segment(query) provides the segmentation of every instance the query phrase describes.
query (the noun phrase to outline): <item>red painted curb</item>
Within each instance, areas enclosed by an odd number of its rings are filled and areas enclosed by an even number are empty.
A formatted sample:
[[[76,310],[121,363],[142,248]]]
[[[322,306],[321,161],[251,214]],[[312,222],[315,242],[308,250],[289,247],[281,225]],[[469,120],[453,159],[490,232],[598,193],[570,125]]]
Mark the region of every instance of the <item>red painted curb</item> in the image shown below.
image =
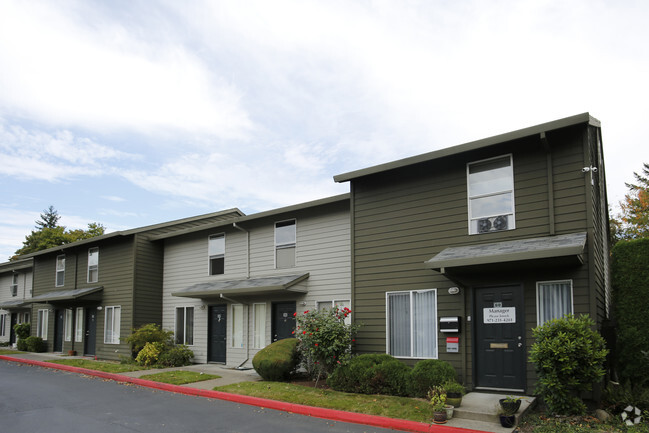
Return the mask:
[[[429,424],[374,415],[369,415],[303,405],[216,391],[192,388],[184,386],[167,384],[116,374],[48,362],[24,359],[0,355],[1,360],[16,362],[48,368],[78,373],[125,383],[130,383],[140,386],[188,395],[218,399],[243,404],[331,420],[419,433],[484,433],[483,431],[439,425]]]

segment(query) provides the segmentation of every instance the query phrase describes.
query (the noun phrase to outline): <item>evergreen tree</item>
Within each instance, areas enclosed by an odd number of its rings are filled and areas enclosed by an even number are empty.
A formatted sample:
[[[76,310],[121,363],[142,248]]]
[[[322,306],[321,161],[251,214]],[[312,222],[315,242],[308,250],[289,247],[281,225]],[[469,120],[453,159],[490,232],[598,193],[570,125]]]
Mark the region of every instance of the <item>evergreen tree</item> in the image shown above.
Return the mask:
[[[649,237],[649,164],[644,163],[641,174],[634,172],[636,183],[625,183],[629,190],[624,199],[620,204],[621,209],[621,213],[618,218],[618,230],[620,239],[628,239],[645,238]]]

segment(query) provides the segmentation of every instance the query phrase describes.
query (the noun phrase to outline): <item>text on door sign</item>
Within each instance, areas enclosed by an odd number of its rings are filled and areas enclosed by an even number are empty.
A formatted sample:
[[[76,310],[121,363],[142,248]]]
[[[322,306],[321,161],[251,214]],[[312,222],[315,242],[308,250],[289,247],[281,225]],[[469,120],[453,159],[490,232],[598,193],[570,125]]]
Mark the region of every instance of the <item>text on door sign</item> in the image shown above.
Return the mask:
[[[500,308],[483,308],[483,318],[484,324],[493,324],[512,323],[516,323],[516,307],[504,307]]]

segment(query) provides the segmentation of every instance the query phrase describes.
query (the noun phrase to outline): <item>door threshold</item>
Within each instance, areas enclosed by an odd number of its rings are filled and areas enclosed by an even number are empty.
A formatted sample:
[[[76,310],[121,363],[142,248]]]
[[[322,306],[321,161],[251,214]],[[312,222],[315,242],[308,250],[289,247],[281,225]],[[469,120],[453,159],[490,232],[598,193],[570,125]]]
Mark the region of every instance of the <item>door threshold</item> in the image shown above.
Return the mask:
[[[485,387],[476,387],[473,389],[480,391],[489,391],[510,392],[516,392],[523,393],[526,391],[523,389],[517,389],[505,388]]]

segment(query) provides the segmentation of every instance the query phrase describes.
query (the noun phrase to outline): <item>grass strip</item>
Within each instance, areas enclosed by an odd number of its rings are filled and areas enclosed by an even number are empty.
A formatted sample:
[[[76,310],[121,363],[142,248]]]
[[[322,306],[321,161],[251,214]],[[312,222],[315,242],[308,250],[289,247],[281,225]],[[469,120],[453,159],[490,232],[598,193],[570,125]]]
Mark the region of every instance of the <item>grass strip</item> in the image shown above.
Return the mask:
[[[10,349],[0,349],[0,355],[4,355],[19,354],[24,353],[24,352],[16,350]]]
[[[139,377],[142,379],[165,383],[169,384],[180,385],[208,380],[221,378],[221,376],[190,371],[182,371],[171,371],[152,374],[141,376]]]
[[[425,400],[412,398],[376,395],[370,395],[346,393],[330,390],[312,388],[288,383],[262,381],[264,382],[244,382],[217,387],[213,390],[263,398],[317,407],[341,410],[358,413],[376,415],[427,423],[431,422],[432,414],[430,406]]]
[[[105,361],[98,361],[83,359],[63,359],[61,360],[53,360],[48,362],[83,368],[105,372],[112,373],[120,373],[143,370],[147,370],[148,368],[130,364],[123,364]]]

